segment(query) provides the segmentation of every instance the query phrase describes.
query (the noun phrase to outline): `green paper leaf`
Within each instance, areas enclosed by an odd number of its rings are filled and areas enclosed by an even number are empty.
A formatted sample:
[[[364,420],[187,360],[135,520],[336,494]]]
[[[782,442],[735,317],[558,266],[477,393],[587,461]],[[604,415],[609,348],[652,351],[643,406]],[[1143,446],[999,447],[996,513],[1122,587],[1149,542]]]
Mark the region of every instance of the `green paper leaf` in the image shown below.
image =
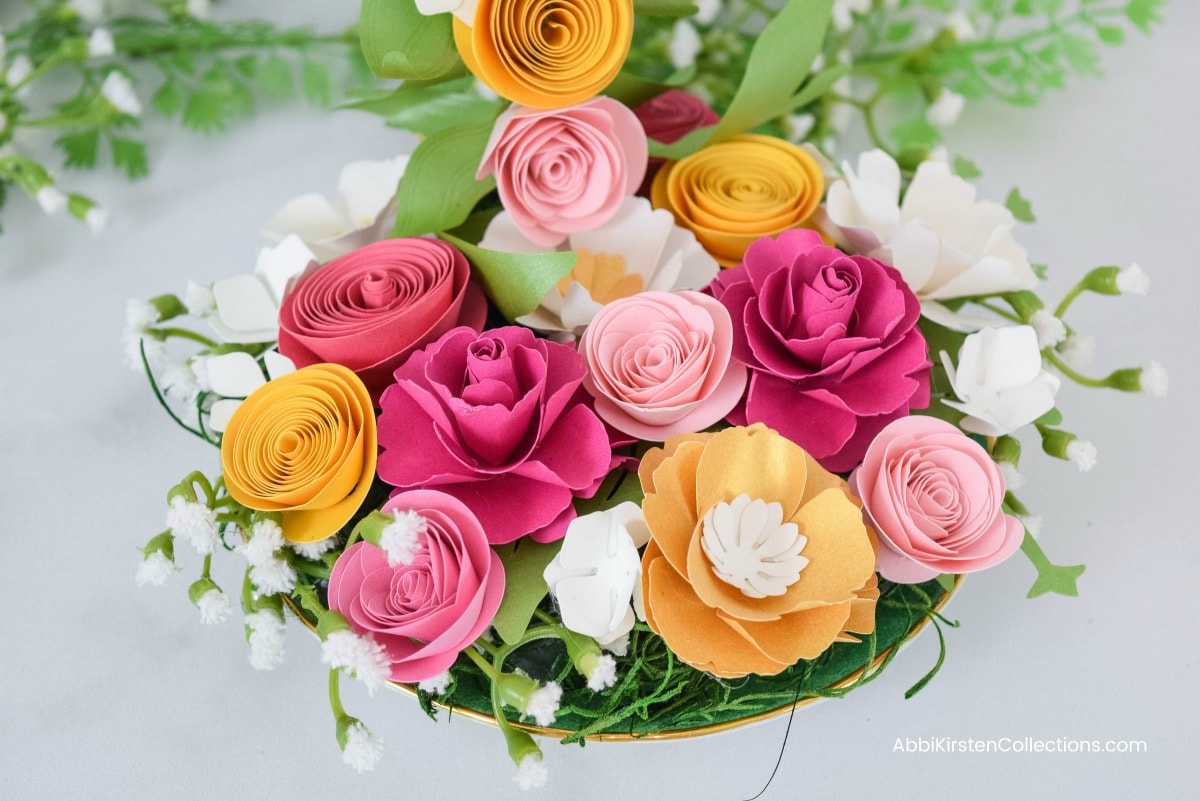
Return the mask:
[[[948,592],[953,591],[955,586],[956,578],[955,574],[939,574],[936,578],[936,580],[941,587]]]
[[[1033,213],[1030,202],[1022,196],[1018,188],[1014,187],[1007,196],[1005,203],[1006,206],[1017,220],[1028,223],[1035,222],[1036,219]]]
[[[227,126],[227,118],[226,97],[221,94],[201,89],[191,93],[184,108],[182,121],[185,126],[202,133],[207,133],[224,130]]]
[[[646,102],[669,89],[681,86],[691,81],[695,74],[694,65],[674,73],[661,81],[656,81],[622,70],[602,93],[632,108]]]
[[[969,159],[959,156],[954,159],[953,166],[955,174],[964,179],[969,180],[979,177],[982,173],[976,164]]]
[[[697,13],[698,9],[693,0],[634,0],[634,10],[636,18],[649,17],[690,17]]]
[[[560,252],[525,254],[507,253],[484,249],[444,232],[438,236],[458,248],[466,255],[486,293],[507,320],[511,321],[534,310],[548,291],[574,267],[578,255],[573,252]]]
[[[789,102],[789,110],[799,109],[822,97],[837,81],[849,72],[849,66],[838,64],[823,70],[815,75],[803,85],[802,89],[793,96]]]
[[[99,130],[92,129],[63,135],[55,140],[55,144],[64,154],[64,163],[67,168],[90,168],[95,166],[98,157],[99,141]]]
[[[1053,408],[1048,411],[1033,421],[1034,425],[1042,425],[1055,426],[1060,425],[1063,421],[1063,415],[1057,408]]]
[[[183,105],[183,96],[176,83],[172,80],[168,80],[151,96],[151,104],[162,114],[167,117],[173,117]]]
[[[492,129],[492,120],[459,125],[441,130],[421,142],[412,154],[399,185],[397,200],[397,215],[392,235],[396,237],[418,236],[454,228],[466,219],[478,201],[496,187],[492,176],[478,181],[475,176]]]
[[[1034,538],[1026,530],[1021,548],[1038,572],[1037,578],[1026,596],[1031,599],[1050,592],[1069,597],[1078,597],[1077,579],[1085,572],[1085,565],[1060,566],[1052,563]]]
[[[592,498],[576,498],[574,502],[576,513],[580,516],[612,508],[623,502],[632,502],[640,505],[645,497],[636,471],[618,469],[610,472]]]
[[[662,143],[652,139],[648,139],[650,157],[678,160],[690,155],[701,149],[711,136],[714,126],[705,126],[690,132],[680,139],[670,144]]]
[[[414,0],[363,0],[359,26],[363,54],[373,73],[381,78],[406,78],[431,79],[448,72],[460,61],[453,39],[451,14],[424,16],[417,10]]]
[[[713,133],[712,142],[720,142],[790,110],[790,103],[819,53],[831,18],[833,0],[790,0],[764,28],[754,44],[740,85],[728,109]]]
[[[474,77],[468,76],[449,80],[438,80],[431,82],[406,81],[396,90],[385,95],[363,99],[347,107],[380,114],[389,126],[403,129],[427,136],[449,127],[466,123],[485,122],[492,123],[505,105],[505,101],[484,99],[476,93]]]
[[[549,591],[542,573],[560,550],[562,541],[551,543],[539,543],[527,538],[523,538],[512,544],[495,547],[504,567],[505,587],[503,598],[492,623],[494,628],[504,642],[510,644],[515,642],[523,636],[536,609]]]
[[[114,165],[124,169],[129,178],[135,179],[146,176],[149,170],[146,152],[144,144],[138,141],[113,136],[111,140],[112,156]]]

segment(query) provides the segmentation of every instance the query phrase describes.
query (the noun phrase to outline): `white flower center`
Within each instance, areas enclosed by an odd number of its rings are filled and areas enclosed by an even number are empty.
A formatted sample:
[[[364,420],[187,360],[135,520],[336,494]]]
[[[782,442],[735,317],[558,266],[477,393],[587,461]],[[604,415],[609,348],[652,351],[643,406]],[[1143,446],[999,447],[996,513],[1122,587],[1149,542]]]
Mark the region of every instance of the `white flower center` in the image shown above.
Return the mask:
[[[742,493],[730,503],[719,502],[703,518],[701,545],[718,578],[739,589],[748,597],[759,598],[781,595],[799,579],[800,573],[810,560],[800,555],[807,542],[795,523],[783,523],[782,504],[756,499]]]

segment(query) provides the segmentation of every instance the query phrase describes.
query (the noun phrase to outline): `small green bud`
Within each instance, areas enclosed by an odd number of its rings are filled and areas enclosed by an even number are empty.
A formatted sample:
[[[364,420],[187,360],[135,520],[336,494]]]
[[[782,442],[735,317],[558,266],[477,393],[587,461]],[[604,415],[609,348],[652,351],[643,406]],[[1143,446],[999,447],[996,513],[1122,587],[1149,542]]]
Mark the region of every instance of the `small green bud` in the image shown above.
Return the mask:
[[[1118,276],[1121,268],[1114,266],[1096,267],[1088,272],[1081,282],[1085,289],[1099,294],[1110,295],[1120,295],[1121,291],[1118,286]]]
[[[1105,379],[1106,386],[1125,392],[1142,392],[1142,381],[1143,368],[1135,367],[1116,370]]]
[[[1044,452],[1053,457],[1064,460],[1070,459],[1067,453],[1068,448],[1078,437],[1074,434],[1066,431],[1046,427],[1038,429],[1042,436],[1042,445]]]
[[[993,447],[992,452],[993,459],[998,463],[1006,463],[1016,467],[1018,466],[1021,453],[1021,446],[1020,441],[1010,435],[1004,435],[997,438]]]
[[[155,552],[162,552],[169,561],[174,561],[173,545],[174,537],[171,532],[168,530],[157,535],[147,542],[145,546],[139,549],[145,559]]]
[[[494,682],[498,696],[503,703],[520,711],[524,711],[532,694],[540,687],[539,683],[527,676],[515,673],[502,673]]]
[[[1044,303],[1037,295],[1030,291],[1024,291],[1005,293],[1002,297],[1014,310],[1022,322],[1028,322],[1036,312],[1044,308]]]
[[[905,148],[897,155],[897,163],[904,171],[909,172],[915,171],[921,164],[929,158],[930,152],[928,147],[917,145],[913,145]]]
[[[319,617],[317,624],[317,633],[321,640],[327,639],[329,635],[335,632],[352,630],[350,625],[344,616],[333,610],[328,610]]]
[[[522,730],[503,725],[502,730],[504,734],[510,757],[515,765],[520,766],[524,759],[530,756],[542,758],[542,752],[530,734]]]
[[[188,594],[190,600],[195,606],[199,607],[199,602],[202,597],[211,591],[221,592],[221,588],[209,577],[202,577],[197,580],[189,587]]]
[[[375,510],[362,519],[355,527],[354,531],[360,539],[375,546],[380,547],[382,533],[386,527],[396,521],[394,516]]]

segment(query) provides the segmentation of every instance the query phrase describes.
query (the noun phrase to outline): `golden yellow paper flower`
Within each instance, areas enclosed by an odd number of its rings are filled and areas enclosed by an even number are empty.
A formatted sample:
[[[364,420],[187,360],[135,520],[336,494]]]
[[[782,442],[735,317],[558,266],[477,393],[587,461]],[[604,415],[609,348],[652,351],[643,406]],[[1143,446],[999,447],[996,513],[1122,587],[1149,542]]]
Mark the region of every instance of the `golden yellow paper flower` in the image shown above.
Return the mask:
[[[494,92],[518,104],[541,109],[561,108],[581,103],[602,91],[616,76],[628,54],[633,32],[633,0],[478,0],[473,27],[454,19],[455,44],[467,68]]]
[[[377,451],[376,421],[370,395],[360,379],[348,369],[338,364],[315,364],[273,380],[252,393],[233,414],[225,430],[221,447],[222,467],[228,492],[237,502],[252,509],[282,513],[284,537],[295,542],[311,542],[327,538],[344,526],[366,498],[375,474]]]
[[[723,677],[776,674],[802,659],[814,659],[836,641],[854,640],[850,633],[869,634],[874,628],[874,603],[878,597],[874,533],[864,525],[860,507],[841,478],[826,471],[795,444],[761,424],[727,429],[715,434],[688,434],[668,439],[663,448],[651,450],[643,459],[638,473],[646,495],[642,509],[651,537],[642,561],[643,602],[647,621],[678,657],[695,668]]]
[[[667,162],[656,175],[651,188],[653,206],[671,211],[679,224],[692,230],[699,242],[723,267],[737,266],[751,243],[764,236],[776,236],[785,230],[802,226],[818,207],[824,192],[824,180],[819,164],[804,150],[784,140],[764,135],[744,134],[703,149],[679,161]]]

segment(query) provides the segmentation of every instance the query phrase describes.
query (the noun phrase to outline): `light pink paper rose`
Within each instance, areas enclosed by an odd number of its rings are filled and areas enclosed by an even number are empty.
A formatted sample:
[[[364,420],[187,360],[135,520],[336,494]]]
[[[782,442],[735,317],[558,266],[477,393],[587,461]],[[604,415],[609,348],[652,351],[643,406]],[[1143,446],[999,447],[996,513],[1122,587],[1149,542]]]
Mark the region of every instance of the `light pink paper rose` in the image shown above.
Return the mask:
[[[696,291],[643,293],[609,303],[599,311],[581,338],[580,349],[589,370],[583,386],[594,396],[596,413],[615,429],[643,440],[663,441],[671,435],[699,431],[723,419],[739,401],[747,383],[747,367],[732,360],[733,328],[729,313],[719,301]]]
[[[571,232],[586,231],[607,222],[615,213],[624,197],[634,194],[643,179],[649,151],[642,126],[631,110],[611,98],[600,97],[573,107],[546,111],[514,105],[498,117],[477,175],[478,179],[494,173],[501,202],[523,234],[542,247],[557,247]]]
[[[850,477],[851,490],[863,500],[865,518],[879,533],[878,573],[890,581],[909,584],[927,581],[942,573],[970,573],[990,567],[1011,556],[1022,543],[1024,528],[1018,519],[1001,511],[1006,486],[998,467],[983,448],[949,423],[931,417],[913,416],[890,423],[872,440],[861,466]]]
[[[344,551],[333,567],[328,588],[329,607],[342,614],[358,633],[370,633],[385,649],[391,664],[390,679],[411,684],[440,674],[453,664],[459,652],[473,643],[493,619],[503,596],[505,577],[502,562],[489,545],[480,522],[462,502],[438,491],[416,490],[395,495],[380,511],[414,511],[425,520],[425,530],[418,535],[419,548],[411,563],[391,566],[383,550],[361,541]]]

